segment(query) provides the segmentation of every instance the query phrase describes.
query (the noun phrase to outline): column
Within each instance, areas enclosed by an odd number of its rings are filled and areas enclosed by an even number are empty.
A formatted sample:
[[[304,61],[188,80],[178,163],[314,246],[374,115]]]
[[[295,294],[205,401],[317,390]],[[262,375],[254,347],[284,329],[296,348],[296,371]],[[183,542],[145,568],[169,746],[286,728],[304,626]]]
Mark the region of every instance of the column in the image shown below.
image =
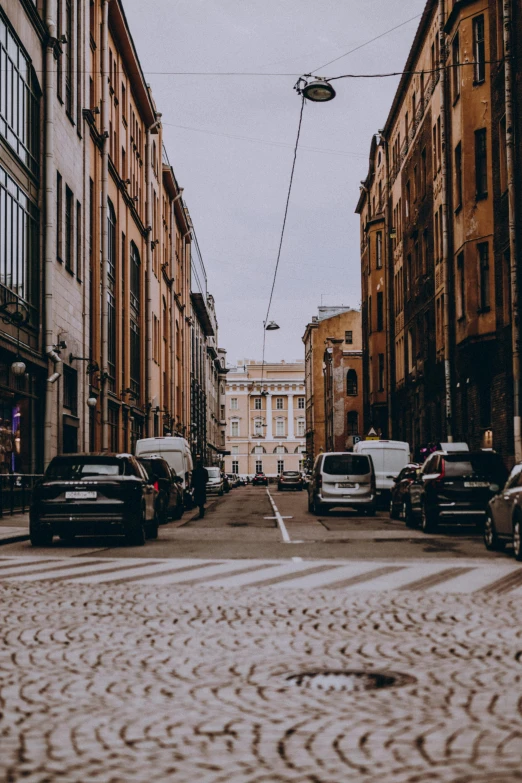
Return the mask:
[[[273,436],[272,431],[272,398],[270,390],[265,398],[266,402],[266,425],[267,423],[266,432],[266,439],[272,440]]]
[[[293,404],[294,394],[288,394],[288,440],[293,440],[295,436],[294,435],[294,411]]]

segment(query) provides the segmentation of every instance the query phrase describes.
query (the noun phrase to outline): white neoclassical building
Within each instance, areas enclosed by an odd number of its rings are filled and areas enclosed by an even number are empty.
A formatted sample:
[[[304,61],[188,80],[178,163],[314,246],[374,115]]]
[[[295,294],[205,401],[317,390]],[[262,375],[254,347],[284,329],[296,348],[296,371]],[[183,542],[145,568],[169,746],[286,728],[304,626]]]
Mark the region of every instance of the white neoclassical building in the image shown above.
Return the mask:
[[[226,450],[231,453],[225,459],[225,471],[250,476],[260,471],[273,478],[284,470],[298,470],[302,468],[305,449],[305,403],[304,362],[286,363],[265,363],[247,360],[238,362],[236,366],[228,371],[226,385]]]

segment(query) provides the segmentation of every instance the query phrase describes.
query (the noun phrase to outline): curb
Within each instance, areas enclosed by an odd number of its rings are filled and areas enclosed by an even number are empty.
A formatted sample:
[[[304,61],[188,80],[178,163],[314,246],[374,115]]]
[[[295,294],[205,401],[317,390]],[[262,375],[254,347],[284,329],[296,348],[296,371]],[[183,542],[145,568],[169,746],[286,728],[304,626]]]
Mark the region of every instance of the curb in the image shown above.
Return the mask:
[[[0,546],[14,543],[26,541],[30,538],[29,534],[21,534],[19,535],[15,535],[3,538],[0,537]]]

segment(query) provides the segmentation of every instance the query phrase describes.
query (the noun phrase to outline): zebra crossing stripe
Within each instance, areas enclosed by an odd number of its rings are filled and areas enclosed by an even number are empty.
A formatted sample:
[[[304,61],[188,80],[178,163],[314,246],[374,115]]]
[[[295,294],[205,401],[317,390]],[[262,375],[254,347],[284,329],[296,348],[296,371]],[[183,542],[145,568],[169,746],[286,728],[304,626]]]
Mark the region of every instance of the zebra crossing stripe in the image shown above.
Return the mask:
[[[498,594],[502,595],[522,586],[522,569],[517,569],[519,570],[510,573],[486,586],[481,592],[487,594]]]
[[[446,581],[475,570],[473,567],[464,567],[460,568],[456,567],[454,568],[448,568],[415,581],[404,584],[398,589],[411,591],[418,590],[426,590],[439,585]]]

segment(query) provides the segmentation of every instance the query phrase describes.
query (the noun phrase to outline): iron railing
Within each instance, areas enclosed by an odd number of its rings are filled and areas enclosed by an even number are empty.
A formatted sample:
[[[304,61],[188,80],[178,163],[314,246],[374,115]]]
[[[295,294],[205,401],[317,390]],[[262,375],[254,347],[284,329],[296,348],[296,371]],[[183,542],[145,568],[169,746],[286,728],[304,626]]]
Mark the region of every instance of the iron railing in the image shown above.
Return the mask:
[[[0,474],[0,517],[3,517],[6,513],[13,514],[17,512],[25,513],[28,509],[31,501],[32,491],[37,481],[42,478],[42,474],[23,474],[13,473],[11,474]]]

